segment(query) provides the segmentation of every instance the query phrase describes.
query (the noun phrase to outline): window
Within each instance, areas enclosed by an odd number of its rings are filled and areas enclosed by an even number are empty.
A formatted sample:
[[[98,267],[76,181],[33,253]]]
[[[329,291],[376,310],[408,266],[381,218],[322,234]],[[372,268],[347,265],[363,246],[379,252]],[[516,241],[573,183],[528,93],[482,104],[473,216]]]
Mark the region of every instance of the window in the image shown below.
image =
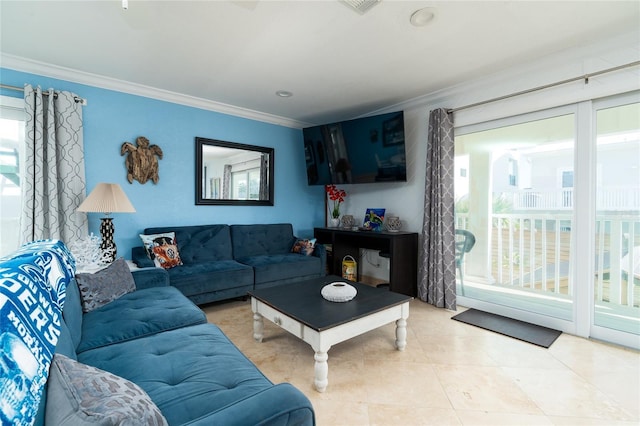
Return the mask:
[[[21,212],[21,192],[20,187],[22,166],[21,162],[24,157],[24,101],[19,98],[0,96],[0,257],[18,248],[20,243],[19,230],[19,224]]]
[[[254,169],[250,169],[237,172],[232,172],[232,198],[242,200],[259,200],[259,189],[260,171],[259,167]]]

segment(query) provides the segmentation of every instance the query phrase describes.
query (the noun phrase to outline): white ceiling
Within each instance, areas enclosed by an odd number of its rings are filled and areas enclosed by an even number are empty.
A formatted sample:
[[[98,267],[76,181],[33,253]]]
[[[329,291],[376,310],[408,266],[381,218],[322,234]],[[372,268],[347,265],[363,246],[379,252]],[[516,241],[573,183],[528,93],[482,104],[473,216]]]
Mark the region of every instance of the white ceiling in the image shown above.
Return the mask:
[[[362,16],[338,1],[130,1],[128,10],[122,10],[121,0],[99,1],[12,1],[0,0],[0,53],[225,104],[281,117],[302,123],[318,124],[356,117],[553,54],[632,31],[640,31],[640,1],[412,1],[384,0]],[[412,12],[426,6],[435,7],[436,17],[427,27],[412,27],[408,21]],[[279,98],[275,94],[279,89],[294,92],[292,98]]]

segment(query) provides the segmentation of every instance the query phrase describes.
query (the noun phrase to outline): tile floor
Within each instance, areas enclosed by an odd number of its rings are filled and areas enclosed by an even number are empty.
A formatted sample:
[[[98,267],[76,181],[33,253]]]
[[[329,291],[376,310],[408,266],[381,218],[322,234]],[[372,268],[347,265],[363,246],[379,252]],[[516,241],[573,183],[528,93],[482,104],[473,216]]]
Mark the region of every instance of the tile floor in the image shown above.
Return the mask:
[[[411,301],[406,351],[394,350],[395,325],[391,324],[332,347],[329,353],[329,386],[324,394],[313,390],[314,361],[312,347],[265,320],[265,338],[261,344],[252,339],[252,315],[249,301],[232,301],[204,307],[209,322],[217,324],[238,347],[274,382],[290,382],[306,394],[314,406],[318,425],[632,425],[640,425],[640,352],[562,334],[548,350],[452,320],[453,312],[435,308],[418,300]]]

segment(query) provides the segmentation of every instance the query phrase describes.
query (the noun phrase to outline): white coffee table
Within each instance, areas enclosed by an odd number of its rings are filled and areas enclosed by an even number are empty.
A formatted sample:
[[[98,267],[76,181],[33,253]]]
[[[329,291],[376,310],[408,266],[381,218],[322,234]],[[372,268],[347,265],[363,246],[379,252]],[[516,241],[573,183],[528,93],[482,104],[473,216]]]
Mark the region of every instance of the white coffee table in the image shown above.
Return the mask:
[[[335,281],[348,282],[337,276],[329,276],[308,281],[263,289],[254,290],[250,292],[253,315],[253,336],[260,343],[264,336],[264,317],[310,345],[315,352],[314,384],[317,392],[324,392],[328,384],[328,350],[336,344],[395,321],[396,325],[395,347],[402,352],[406,346],[406,322],[409,315],[409,302],[412,297],[349,281],[358,291],[354,299],[347,302],[332,302],[325,300],[319,292],[325,285]]]

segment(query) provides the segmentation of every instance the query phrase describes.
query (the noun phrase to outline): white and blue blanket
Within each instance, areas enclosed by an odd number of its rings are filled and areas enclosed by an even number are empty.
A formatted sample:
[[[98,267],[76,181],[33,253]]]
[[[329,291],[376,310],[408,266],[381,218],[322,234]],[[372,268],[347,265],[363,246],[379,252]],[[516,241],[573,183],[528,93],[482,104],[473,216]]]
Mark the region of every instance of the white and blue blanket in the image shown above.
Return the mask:
[[[66,288],[75,275],[75,261],[73,256],[62,242],[57,240],[41,240],[26,244],[17,251],[0,259],[0,424],[25,425],[33,424],[47,379],[50,365],[60,333],[62,310],[64,304]]]

